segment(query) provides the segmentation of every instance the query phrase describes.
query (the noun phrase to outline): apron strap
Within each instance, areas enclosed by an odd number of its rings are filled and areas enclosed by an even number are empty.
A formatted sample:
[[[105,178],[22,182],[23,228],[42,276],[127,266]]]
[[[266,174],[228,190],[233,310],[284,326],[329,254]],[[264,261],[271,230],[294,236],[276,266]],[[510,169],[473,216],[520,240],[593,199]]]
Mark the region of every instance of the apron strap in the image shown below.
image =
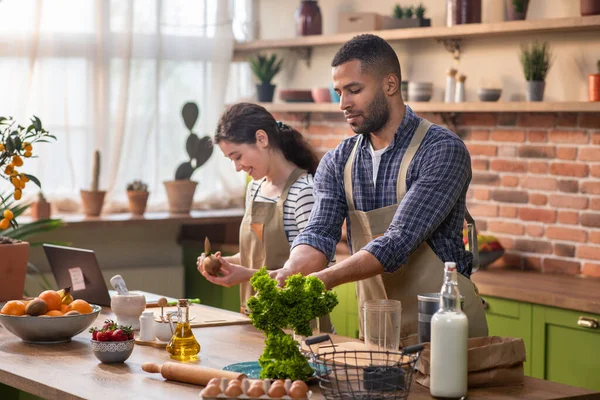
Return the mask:
[[[344,187],[348,209],[350,211],[355,211],[355,208],[353,198],[352,168],[353,163],[358,146],[361,141],[362,134],[357,140],[349,157],[345,165],[343,178],[344,182]]]
[[[406,192],[406,180],[408,169],[422,141],[429,129],[433,124],[429,121],[425,119],[421,119],[421,120],[402,159],[397,180],[397,203],[400,203]]]
[[[471,274],[475,272],[479,269],[480,265],[479,253],[477,236],[477,232],[474,219],[469,212],[467,208],[465,208],[465,219],[467,222],[467,232],[469,248],[473,256],[472,261],[472,267]]]
[[[301,176],[307,172],[307,171],[300,168],[296,168],[290,175],[288,178],[284,187],[281,195],[277,203],[278,207],[282,207],[288,196],[289,190],[296,180]]]

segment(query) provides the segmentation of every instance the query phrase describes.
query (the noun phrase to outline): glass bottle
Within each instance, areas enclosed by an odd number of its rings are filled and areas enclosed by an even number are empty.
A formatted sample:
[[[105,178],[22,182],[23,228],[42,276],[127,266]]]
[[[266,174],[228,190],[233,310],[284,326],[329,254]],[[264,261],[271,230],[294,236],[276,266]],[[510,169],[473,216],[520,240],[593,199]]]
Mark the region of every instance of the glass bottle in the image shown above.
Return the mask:
[[[197,355],[200,351],[200,346],[192,332],[189,319],[189,299],[178,299],[177,324],[173,331],[171,339],[167,345],[166,349],[170,354],[172,359],[183,361],[190,361],[199,359]]]
[[[296,12],[295,18],[296,22],[296,32],[297,36],[318,35],[322,34],[322,18],[320,9],[316,0],[302,0]]]
[[[460,305],[460,294],[458,286],[456,264],[452,262],[445,262],[444,281],[440,294],[440,303],[438,311],[431,317],[431,369],[430,394],[434,397],[444,397],[459,398],[467,395],[467,360],[468,338],[468,318],[463,312]]]

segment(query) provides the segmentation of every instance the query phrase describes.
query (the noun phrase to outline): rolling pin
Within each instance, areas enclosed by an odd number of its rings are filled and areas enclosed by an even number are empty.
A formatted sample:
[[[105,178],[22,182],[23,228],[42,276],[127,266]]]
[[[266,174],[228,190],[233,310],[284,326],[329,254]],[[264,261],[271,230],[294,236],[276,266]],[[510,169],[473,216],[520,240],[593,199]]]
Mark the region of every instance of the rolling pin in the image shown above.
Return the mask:
[[[245,374],[198,366],[181,364],[172,362],[167,362],[162,365],[150,362],[147,362],[142,365],[143,370],[150,373],[160,373],[165,379],[170,380],[198,385],[206,386],[212,378],[225,378],[229,380],[237,379],[241,380],[247,377]]]

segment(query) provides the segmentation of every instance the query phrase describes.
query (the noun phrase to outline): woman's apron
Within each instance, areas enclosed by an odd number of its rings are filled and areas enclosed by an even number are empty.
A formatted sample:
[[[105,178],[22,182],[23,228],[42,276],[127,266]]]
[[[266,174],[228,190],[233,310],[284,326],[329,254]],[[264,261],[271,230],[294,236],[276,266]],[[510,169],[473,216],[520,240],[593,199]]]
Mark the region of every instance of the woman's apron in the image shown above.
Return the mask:
[[[284,229],[284,204],[287,198],[290,188],[297,179],[307,171],[297,168],[290,175],[277,202],[255,202],[256,197],[264,180],[260,184],[248,205],[240,227],[240,237],[239,235],[241,265],[254,270],[258,270],[264,266],[269,270],[281,269],[290,256],[290,245]],[[240,309],[242,313],[247,313],[247,300],[255,294],[250,282],[245,282],[240,285],[240,297],[241,305]],[[320,331],[325,332],[331,332],[331,323],[328,315],[320,319]]]
[[[444,275],[444,265],[425,240],[400,268],[392,273],[385,273],[357,282],[356,293],[357,291],[360,337],[363,338],[364,322],[363,306],[366,301],[374,299],[400,299],[402,308],[401,323],[401,340],[403,347],[418,342],[418,303],[417,294],[439,292],[443,283]],[[352,166],[360,140],[357,141],[344,169],[344,185],[351,228],[351,240],[353,252],[357,252],[373,239],[383,235],[387,230],[392,222],[397,209],[406,192],[406,177],[409,166],[415,154],[432,123],[423,119],[419,125],[400,164],[397,185],[397,203],[384,207],[365,212],[356,210],[354,204],[352,178]],[[457,274],[460,293],[465,299],[463,309],[469,320],[469,337],[487,336],[488,330],[482,302],[473,283],[461,274]]]

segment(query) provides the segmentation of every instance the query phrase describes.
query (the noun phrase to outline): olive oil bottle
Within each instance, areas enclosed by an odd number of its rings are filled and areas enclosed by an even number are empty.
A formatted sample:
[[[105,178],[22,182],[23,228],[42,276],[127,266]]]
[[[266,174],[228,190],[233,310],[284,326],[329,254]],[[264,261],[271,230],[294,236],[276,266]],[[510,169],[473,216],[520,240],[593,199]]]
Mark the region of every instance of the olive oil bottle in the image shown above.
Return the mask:
[[[198,359],[197,355],[200,351],[200,346],[192,332],[189,319],[189,301],[186,299],[178,299],[177,324],[173,330],[173,334],[171,339],[167,345],[166,349],[172,359],[180,361],[193,361]]]

